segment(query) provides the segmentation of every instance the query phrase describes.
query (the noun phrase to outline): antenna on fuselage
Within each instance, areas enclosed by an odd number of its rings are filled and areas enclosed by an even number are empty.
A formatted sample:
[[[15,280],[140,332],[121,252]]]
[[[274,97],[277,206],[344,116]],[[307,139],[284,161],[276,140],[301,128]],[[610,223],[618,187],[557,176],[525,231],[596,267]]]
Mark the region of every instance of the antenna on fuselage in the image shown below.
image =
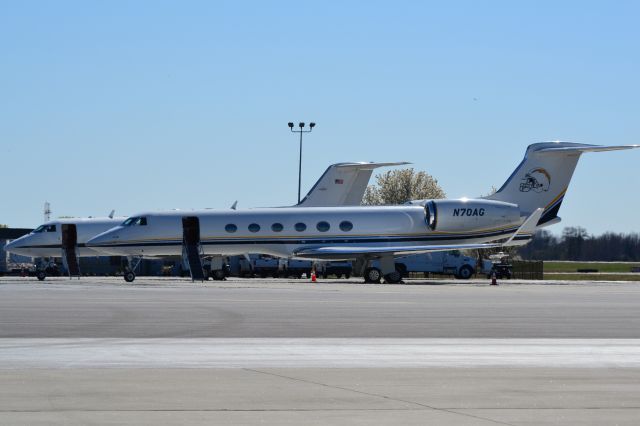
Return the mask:
[[[238,202],[237,200],[232,204],[231,208],[232,210],[236,210]]]
[[[112,210],[108,216],[111,219],[113,219],[115,212],[115,210]]]

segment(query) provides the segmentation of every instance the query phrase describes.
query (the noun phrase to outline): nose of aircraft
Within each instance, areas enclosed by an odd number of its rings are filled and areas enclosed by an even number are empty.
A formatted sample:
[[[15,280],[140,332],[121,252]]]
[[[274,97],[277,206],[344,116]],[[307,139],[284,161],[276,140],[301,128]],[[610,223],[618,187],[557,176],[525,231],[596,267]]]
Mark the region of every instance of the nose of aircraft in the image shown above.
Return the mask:
[[[20,255],[28,255],[28,249],[22,247],[25,243],[28,236],[23,236],[6,244],[3,249],[7,252]]]
[[[114,244],[118,242],[117,230],[110,230],[97,235],[90,239],[86,242],[86,246],[98,251],[115,254],[119,254]]]

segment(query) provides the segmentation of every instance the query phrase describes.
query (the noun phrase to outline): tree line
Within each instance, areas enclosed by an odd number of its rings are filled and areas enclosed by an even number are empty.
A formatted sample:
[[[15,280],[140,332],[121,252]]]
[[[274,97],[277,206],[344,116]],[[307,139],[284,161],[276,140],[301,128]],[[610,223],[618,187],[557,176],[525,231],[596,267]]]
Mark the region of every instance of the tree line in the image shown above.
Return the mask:
[[[585,228],[579,227],[565,227],[561,235],[557,236],[546,230],[537,231],[532,241],[518,250],[518,254],[524,259],[531,260],[560,260],[583,261],[640,261],[640,233],[619,233],[607,232],[599,236],[589,235]]]

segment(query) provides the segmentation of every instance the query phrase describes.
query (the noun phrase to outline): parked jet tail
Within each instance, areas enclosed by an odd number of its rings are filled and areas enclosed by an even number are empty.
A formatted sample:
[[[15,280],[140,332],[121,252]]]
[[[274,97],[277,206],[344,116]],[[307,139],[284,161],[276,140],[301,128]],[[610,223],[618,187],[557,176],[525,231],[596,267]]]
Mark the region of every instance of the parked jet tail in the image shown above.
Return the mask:
[[[583,152],[594,152],[620,150],[640,147],[640,145],[614,146],[602,146],[563,142],[545,142],[530,145],[527,149],[524,159],[498,191],[494,194],[483,198],[517,204],[523,214],[529,215],[538,208],[545,209],[536,225],[553,224],[560,220],[557,215],[580,156]]]
[[[360,163],[340,163],[331,165],[327,169],[299,204],[296,205],[299,207],[323,207],[346,206],[356,206],[360,205],[371,175],[374,169],[381,167],[405,165],[410,163],[405,162],[369,163],[364,162]]]

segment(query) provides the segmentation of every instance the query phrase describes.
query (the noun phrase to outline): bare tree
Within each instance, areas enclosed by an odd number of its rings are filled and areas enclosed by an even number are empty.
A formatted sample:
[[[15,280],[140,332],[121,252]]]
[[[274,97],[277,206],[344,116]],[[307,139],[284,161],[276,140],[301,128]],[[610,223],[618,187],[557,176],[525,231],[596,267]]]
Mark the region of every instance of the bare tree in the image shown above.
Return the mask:
[[[393,205],[402,204],[410,200],[429,199],[440,199],[446,196],[444,191],[439,185],[437,180],[427,173],[423,171],[417,172],[412,168],[393,170],[382,174],[376,175],[376,184],[368,186],[363,197],[362,205]]]

